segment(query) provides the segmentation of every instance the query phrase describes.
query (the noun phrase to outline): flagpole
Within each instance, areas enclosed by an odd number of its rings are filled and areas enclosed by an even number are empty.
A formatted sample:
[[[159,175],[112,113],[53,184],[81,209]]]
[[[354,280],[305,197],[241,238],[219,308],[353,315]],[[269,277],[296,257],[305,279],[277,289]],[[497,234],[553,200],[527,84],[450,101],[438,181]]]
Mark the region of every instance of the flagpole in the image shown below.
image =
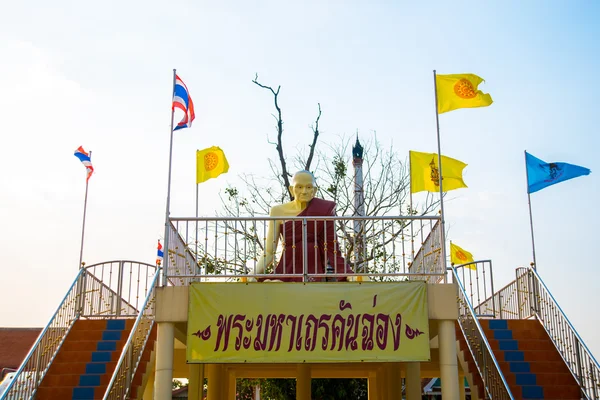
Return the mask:
[[[199,209],[199,185],[197,182],[196,187],[196,212],[195,217],[196,215],[195,234],[195,251],[196,263],[198,263],[198,229],[199,221],[198,223]],[[198,264],[196,264],[196,268],[195,269],[197,273],[198,271]]]
[[[533,260],[533,268],[537,270],[536,256],[535,247],[534,234],[531,203],[529,188],[529,179],[527,171],[527,153],[525,149],[524,153],[525,157],[525,167],[527,187],[528,203],[529,213],[530,227],[532,244]]]
[[[89,181],[87,173],[87,167],[86,169],[86,185],[84,203],[83,218],[82,227],[81,244],[80,249],[79,268],[83,267],[82,263],[84,242],[85,223],[86,219],[87,204],[88,192]],[[92,151],[89,151],[90,162],[91,160]]]
[[[442,256],[444,268],[445,268],[446,264],[445,232],[445,218],[443,198],[443,181],[441,151],[441,147],[440,132],[439,123],[438,102],[437,89],[436,70],[433,70],[434,89],[435,99],[435,109],[436,119],[437,135],[438,157],[439,181],[440,202],[441,216],[441,226]]]
[[[170,203],[171,181],[172,161],[173,139],[174,110],[172,106],[170,129],[170,146],[169,157],[168,180],[168,185],[166,205],[165,224],[164,246],[163,267],[163,278],[162,285],[167,287],[167,271],[169,263],[169,244],[170,222],[169,218],[170,216]],[[173,74],[171,94],[171,103],[172,101],[175,88],[176,78],[176,69],[173,69]]]
[[[413,203],[412,180],[412,167],[411,156],[411,152],[409,149],[409,178],[410,182],[409,199],[409,206],[410,208],[409,215],[413,216]],[[413,219],[411,218],[410,226],[411,242],[411,266],[414,259],[414,254],[415,256],[414,247],[414,238],[413,223]]]

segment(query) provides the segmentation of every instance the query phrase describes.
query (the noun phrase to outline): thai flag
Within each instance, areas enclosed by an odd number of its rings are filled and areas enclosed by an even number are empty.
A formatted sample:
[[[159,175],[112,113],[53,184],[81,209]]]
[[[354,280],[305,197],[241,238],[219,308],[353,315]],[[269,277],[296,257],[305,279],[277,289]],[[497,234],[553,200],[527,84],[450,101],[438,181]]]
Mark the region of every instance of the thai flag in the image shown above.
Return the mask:
[[[76,149],[74,154],[82,163],[86,168],[87,171],[87,175],[86,182],[89,181],[89,180],[91,176],[94,171],[89,154],[84,150],[82,146],[81,146],[77,149]]]
[[[164,253],[162,249],[163,247],[160,242],[160,240],[158,240],[157,253],[157,257],[156,262],[157,266],[160,266],[162,264]]]
[[[174,89],[173,98],[172,109],[173,111],[177,108],[181,109],[185,114],[183,118],[177,125],[174,129],[175,130],[191,127],[192,122],[195,118],[194,108],[192,99],[186,86],[180,78],[176,75],[175,85]]]

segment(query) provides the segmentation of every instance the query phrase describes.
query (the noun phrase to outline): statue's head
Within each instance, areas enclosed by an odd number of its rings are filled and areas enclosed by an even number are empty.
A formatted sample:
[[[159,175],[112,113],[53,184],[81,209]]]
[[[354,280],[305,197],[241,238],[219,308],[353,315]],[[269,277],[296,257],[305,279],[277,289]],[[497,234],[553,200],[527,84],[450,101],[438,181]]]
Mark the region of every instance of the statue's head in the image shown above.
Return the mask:
[[[290,190],[294,197],[295,201],[308,202],[313,199],[317,191],[317,187],[314,175],[311,172],[304,170],[295,173],[292,179]]]

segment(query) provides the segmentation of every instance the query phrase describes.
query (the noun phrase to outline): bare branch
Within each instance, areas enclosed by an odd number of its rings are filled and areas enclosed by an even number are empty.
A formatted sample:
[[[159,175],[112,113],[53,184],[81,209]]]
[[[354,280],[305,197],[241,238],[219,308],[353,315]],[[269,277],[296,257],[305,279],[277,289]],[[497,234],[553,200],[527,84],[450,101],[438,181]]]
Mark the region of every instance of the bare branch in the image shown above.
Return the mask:
[[[308,158],[304,169],[310,172],[310,168],[315,150],[316,144],[319,134],[319,122],[321,115],[321,110],[320,103],[318,103],[318,115],[316,119],[315,125],[312,129],[313,133],[313,139],[312,144],[308,147],[310,147],[310,150]]]
[[[264,85],[258,82],[258,74],[256,74],[255,78],[252,82],[264,89],[270,90],[274,97],[274,104],[277,111],[277,116],[275,116],[277,123],[277,141],[276,148],[282,168],[281,173],[286,189],[287,188],[290,199],[293,199],[292,193],[289,190],[290,183],[289,182],[289,175],[283,150],[282,139],[283,129],[283,125],[281,109],[278,104],[278,97],[280,90],[281,86],[278,86],[276,92],[272,87]]]

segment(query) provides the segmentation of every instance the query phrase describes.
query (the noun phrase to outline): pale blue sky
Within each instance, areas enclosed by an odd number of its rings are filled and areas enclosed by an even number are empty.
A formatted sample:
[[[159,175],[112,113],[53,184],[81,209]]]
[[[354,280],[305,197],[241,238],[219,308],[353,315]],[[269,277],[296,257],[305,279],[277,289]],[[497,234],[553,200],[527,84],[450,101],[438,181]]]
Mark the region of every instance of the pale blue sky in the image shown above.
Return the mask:
[[[436,150],[432,69],[442,73],[474,72],[487,80],[480,88],[492,94],[495,103],[487,108],[454,111],[440,116],[443,154],[466,162],[465,179],[470,188],[452,192],[446,208],[449,238],[481,259],[493,259],[497,288],[513,280],[515,267],[532,261],[523,153],[526,148],[539,159],[579,164],[591,169],[593,174],[556,185],[532,195],[539,273],[593,352],[600,355],[600,340],[594,332],[599,320],[592,307],[600,301],[597,278],[596,233],[600,220],[597,208],[599,167],[596,98],[600,88],[599,3],[594,1],[414,2],[305,1],[211,2],[199,1],[116,1],[88,2],[59,0],[6,2],[0,6],[0,120],[2,124],[0,220],[0,249],[4,255],[0,283],[0,300],[11,305],[0,310],[0,326],[44,326],[77,272],[85,171],[72,152],[80,145],[92,150],[96,174],[91,178],[84,259],[88,264],[111,259],[154,260],[156,239],[162,236],[167,175],[171,74],[175,67],[190,89],[198,116],[192,128],[175,133],[172,215],[191,216],[194,212],[194,150],[219,145],[229,157],[230,173],[201,185],[203,215],[212,215],[219,208],[218,193],[245,171],[267,174],[267,158],[276,156],[266,139],[273,138],[272,98],[250,82],[257,72],[264,84],[282,85],[280,100],[285,123],[285,142],[289,149],[308,144],[318,101],[322,104],[322,142],[333,142],[342,134],[362,133],[366,140],[374,129],[383,144],[393,143],[398,152]]]

